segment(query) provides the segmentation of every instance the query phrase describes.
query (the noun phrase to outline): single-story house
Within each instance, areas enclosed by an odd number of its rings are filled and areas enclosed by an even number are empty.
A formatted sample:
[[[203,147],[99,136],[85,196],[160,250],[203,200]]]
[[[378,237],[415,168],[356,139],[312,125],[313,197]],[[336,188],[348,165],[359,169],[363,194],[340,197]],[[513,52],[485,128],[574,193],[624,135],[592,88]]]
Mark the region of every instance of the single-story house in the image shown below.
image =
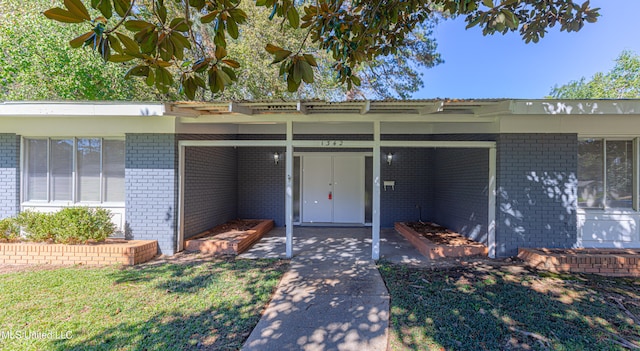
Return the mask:
[[[371,226],[373,259],[379,258],[380,228],[392,227],[395,221],[433,221],[488,245],[491,257],[515,256],[519,247],[569,248],[573,247],[640,248],[640,171],[640,100],[523,100],[501,99],[451,100],[398,100],[332,102],[314,101],[190,102],[165,103],[81,102],[0,102],[0,219],[26,210],[53,211],[69,205],[98,206],[110,209],[121,233],[128,238],[158,240],[160,253],[170,255],[182,250],[185,239],[233,218],[269,218],[286,228],[287,254],[291,255],[296,226]]]

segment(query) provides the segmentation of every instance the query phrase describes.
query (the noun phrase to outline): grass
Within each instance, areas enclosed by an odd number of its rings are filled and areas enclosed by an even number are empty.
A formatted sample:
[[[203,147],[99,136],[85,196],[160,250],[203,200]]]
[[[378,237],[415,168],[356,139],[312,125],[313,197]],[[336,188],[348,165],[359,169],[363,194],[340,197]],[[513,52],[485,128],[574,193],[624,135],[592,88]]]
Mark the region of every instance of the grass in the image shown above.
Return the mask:
[[[182,264],[166,263],[140,268],[70,268],[6,274],[0,276],[0,334],[0,350],[183,350],[187,349],[234,350],[239,348],[259,319],[260,315],[286,268],[286,262],[275,260],[227,260]],[[42,339],[36,333],[54,333]]]
[[[455,268],[435,270],[398,266],[382,261],[379,268],[391,295],[390,350],[538,350],[624,350],[640,344],[640,279],[610,278],[588,275],[546,273],[515,266],[501,266],[471,265]]]

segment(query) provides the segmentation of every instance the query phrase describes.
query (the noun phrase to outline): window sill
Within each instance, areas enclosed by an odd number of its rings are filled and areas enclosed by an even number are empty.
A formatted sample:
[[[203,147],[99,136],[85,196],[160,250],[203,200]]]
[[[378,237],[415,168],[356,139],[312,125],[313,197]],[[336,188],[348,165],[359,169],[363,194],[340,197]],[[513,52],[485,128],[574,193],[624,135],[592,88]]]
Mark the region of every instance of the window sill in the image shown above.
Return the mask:
[[[48,202],[30,201],[22,202],[21,205],[23,207],[82,207],[90,207],[113,208],[125,208],[125,202],[107,202],[103,203],[87,202],[83,202],[73,203],[64,201],[58,202]]]

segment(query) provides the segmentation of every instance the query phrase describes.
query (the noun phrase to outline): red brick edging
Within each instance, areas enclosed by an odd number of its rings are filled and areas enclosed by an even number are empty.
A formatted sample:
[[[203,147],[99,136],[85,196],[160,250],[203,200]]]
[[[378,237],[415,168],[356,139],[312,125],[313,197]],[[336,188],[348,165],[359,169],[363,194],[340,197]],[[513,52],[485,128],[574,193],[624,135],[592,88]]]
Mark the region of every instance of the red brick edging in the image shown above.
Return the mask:
[[[199,251],[208,254],[230,254],[237,255],[247,250],[266,233],[273,229],[274,225],[274,221],[270,219],[268,220],[262,220],[254,227],[246,231],[236,231],[217,235],[209,237],[187,240],[185,244],[185,250],[190,251]]]
[[[480,243],[476,245],[462,245],[458,246],[450,245],[439,245],[427,239],[412,229],[402,222],[395,222],[395,230],[402,235],[424,256],[432,259],[448,257],[484,256],[488,256],[488,248]]]
[[[589,273],[610,276],[623,276],[640,277],[640,250],[636,249],[569,249],[565,250],[555,249],[518,248],[518,257],[526,262],[529,266],[540,269],[555,272]]]
[[[133,265],[145,262],[155,257],[158,251],[156,240],[108,240],[106,242],[93,244],[79,245],[50,244],[42,243],[0,243],[0,264],[39,264],[72,265],[78,264],[87,265],[105,265],[114,264]]]

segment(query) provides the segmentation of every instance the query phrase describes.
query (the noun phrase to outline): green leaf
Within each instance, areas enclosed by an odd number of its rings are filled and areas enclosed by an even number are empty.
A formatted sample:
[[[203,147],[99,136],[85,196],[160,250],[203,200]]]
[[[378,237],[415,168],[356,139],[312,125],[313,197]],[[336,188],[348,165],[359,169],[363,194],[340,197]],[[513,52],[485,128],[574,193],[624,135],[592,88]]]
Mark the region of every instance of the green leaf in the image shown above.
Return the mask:
[[[120,42],[115,36],[111,35],[107,35],[107,39],[109,40],[110,45],[113,50],[120,54],[124,54],[124,51],[120,43]]]
[[[189,100],[194,100],[197,88],[197,87],[192,78],[190,77],[182,80],[181,91],[186,95]]]
[[[145,65],[137,65],[129,69],[125,75],[125,79],[128,79],[132,76],[145,76],[145,77],[149,75],[149,67]]]
[[[317,67],[318,65],[313,55],[308,54],[304,54],[303,56],[305,60],[308,64],[312,66]]]
[[[307,83],[313,83],[314,81],[314,75],[312,66],[306,61],[304,60],[300,60],[299,63],[302,74],[302,80]]]
[[[44,12],[44,14],[47,18],[61,22],[66,23],[80,23],[84,21],[83,17],[79,17],[69,11],[65,10],[61,8],[53,8]]]
[[[173,83],[172,77],[169,71],[162,67],[157,67],[155,70],[155,85],[158,90],[162,93],[168,93],[169,89]]]
[[[200,77],[196,75],[195,77],[194,75],[194,81],[197,86],[203,89],[207,88],[206,87],[206,85],[203,79]]]
[[[480,23],[483,17],[481,16],[476,16],[467,24],[466,29],[472,28],[473,27]]]
[[[82,46],[84,42],[88,40],[91,36],[95,35],[95,32],[91,31],[90,31],[79,36],[70,41],[69,43],[72,48],[78,48]]]
[[[293,78],[290,74],[287,78],[287,90],[290,92],[295,92],[297,91],[300,84],[299,82],[296,83]]]
[[[290,56],[292,52],[288,50],[280,50],[275,52],[275,56],[274,61],[270,64],[274,64],[280,62],[284,60]]]
[[[287,18],[292,28],[298,28],[300,19],[297,11],[293,5],[292,4],[287,11]]]
[[[215,56],[217,60],[220,60],[227,56],[227,52],[225,48],[221,46],[216,46],[215,52]]]
[[[222,67],[222,69],[229,77],[232,81],[237,81],[237,76],[235,72],[231,68],[227,67]]]
[[[114,0],[114,7],[116,12],[120,17],[124,17],[128,10],[131,5],[131,4],[130,0]]]
[[[173,30],[182,32],[186,32],[189,30],[190,26],[185,19],[186,18],[174,18],[170,23],[170,27],[174,29]]]
[[[219,85],[217,76],[218,70],[214,68],[213,68],[208,71],[208,73],[209,87],[212,93],[216,93],[220,91],[220,87]]]
[[[220,81],[221,85],[221,91],[224,91],[224,88],[232,83],[232,79],[231,78],[225,71],[226,70],[218,70],[217,75],[218,73],[218,75],[217,79]]]
[[[174,51],[174,48],[172,43],[171,40],[163,40],[158,46],[158,51],[160,56],[163,60],[168,61],[172,59]]]
[[[113,54],[115,55],[111,55],[109,59],[110,62],[126,62],[131,60],[135,58],[134,57],[129,55],[123,54]]]
[[[153,86],[155,82],[155,76],[153,70],[149,70],[148,75],[145,80],[145,82],[147,85],[148,86]]]
[[[125,51],[129,54],[135,54],[139,53],[140,49],[138,43],[129,37],[125,35],[118,32],[116,32],[116,35],[121,42],[125,47]]]
[[[173,53],[177,59],[182,60],[184,57],[184,51],[185,47],[183,42],[182,42],[180,38],[183,38],[186,42],[186,38],[184,38],[181,34],[174,32],[172,32],[169,36],[169,40],[170,40],[172,44],[174,49]],[[189,44],[188,42],[187,40],[187,44]]]
[[[158,38],[158,33],[155,31],[152,32],[148,34],[150,35],[145,36],[140,44],[140,48],[143,53],[147,53],[149,54],[155,52],[156,48],[157,48]]]
[[[67,9],[72,13],[78,17],[88,21],[92,20],[86,8],[83,3],[79,0],[64,0],[64,4]]]
[[[158,6],[157,9],[157,13],[160,20],[163,25],[166,21],[167,15],[167,10],[165,6]]]
[[[484,6],[492,8],[495,7],[492,0],[484,0],[482,1]]]
[[[216,18],[219,13],[219,11],[215,10],[217,11],[213,11],[205,15],[200,18],[201,23],[206,24],[211,22]]]
[[[141,20],[129,20],[124,23],[125,27],[126,28],[131,31],[138,32],[143,30],[147,30],[151,27],[155,27],[155,25],[151,23]]]
[[[237,25],[237,24],[233,18],[227,18],[226,25],[227,31],[229,34],[233,39],[237,39],[239,35],[239,31]]]
[[[237,24],[242,24],[246,22],[248,17],[248,16],[243,10],[238,8],[235,8],[228,11],[230,15]]]
[[[226,41],[224,33],[224,31],[218,31],[214,37],[214,43],[217,47],[218,46],[226,47]]]
[[[355,75],[352,75],[351,77],[351,81],[352,81],[354,85],[359,86],[361,85],[361,81],[360,78]]]
[[[300,63],[302,62],[299,60],[295,60],[293,66],[293,79],[298,85],[301,83],[302,77],[302,69]],[[291,70],[290,72],[290,77],[291,75]]]
[[[101,0],[97,6],[97,8],[101,13],[104,17],[108,19],[112,17],[112,8],[111,1],[109,0]]]

